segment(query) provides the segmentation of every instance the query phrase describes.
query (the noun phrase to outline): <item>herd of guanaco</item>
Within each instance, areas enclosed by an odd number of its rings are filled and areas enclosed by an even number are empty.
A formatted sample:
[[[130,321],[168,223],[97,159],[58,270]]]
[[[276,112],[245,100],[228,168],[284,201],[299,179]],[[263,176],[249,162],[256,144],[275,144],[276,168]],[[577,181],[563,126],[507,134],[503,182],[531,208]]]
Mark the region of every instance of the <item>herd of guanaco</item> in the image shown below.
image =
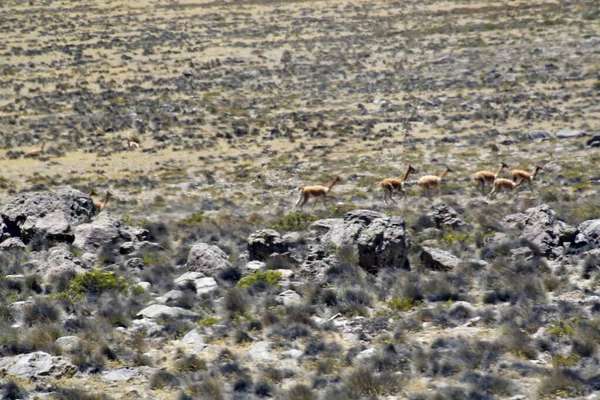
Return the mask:
[[[499,192],[510,192],[517,188],[524,182],[528,183],[531,191],[533,192],[532,182],[542,167],[536,165],[532,173],[522,170],[514,170],[510,172],[511,179],[499,178],[504,168],[509,168],[504,162],[501,162],[497,172],[483,171],[479,171],[474,174],[474,180],[476,183],[476,188],[484,195],[488,195],[494,199]],[[308,202],[309,198],[314,198],[313,207],[318,199],[322,198],[324,204],[327,204],[327,195],[335,184],[342,179],[337,175],[328,185],[324,186],[317,185],[313,186],[301,186],[297,188],[298,194],[299,195],[294,207],[294,211]],[[393,194],[396,192],[400,193],[400,198],[406,198],[407,194],[404,188],[404,184],[411,172],[416,173],[416,169],[409,165],[404,175],[400,178],[387,178],[380,182],[381,187],[383,191],[383,201],[388,204],[388,199],[394,202]],[[439,175],[426,175],[419,178],[418,183],[422,191],[426,196],[431,198],[432,194],[432,190],[435,190],[434,196],[439,193],[439,183],[449,172],[453,172],[452,168],[446,167],[444,171]],[[486,193],[485,189],[487,185],[491,188]]]

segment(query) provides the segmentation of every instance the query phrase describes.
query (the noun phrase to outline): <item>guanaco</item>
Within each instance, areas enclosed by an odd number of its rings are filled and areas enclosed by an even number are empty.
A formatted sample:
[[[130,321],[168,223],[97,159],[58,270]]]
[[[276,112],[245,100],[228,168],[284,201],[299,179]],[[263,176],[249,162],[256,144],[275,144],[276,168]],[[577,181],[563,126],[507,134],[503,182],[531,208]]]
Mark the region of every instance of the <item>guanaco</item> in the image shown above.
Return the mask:
[[[542,168],[542,167],[536,165],[534,169],[533,173],[528,173],[527,171],[521,170],[513,170],[510,174],[512,178],[512,181],[515,182],[520,178],[528,182],[529,188],[533,193],[533,189],[532,182],[535,177]]]
[[[336,177],[326,186],[314,185],[316,186],[302,186],[298,187],[299,195],[298,199],[295,205],[293,210],[295,211],[299,205],[301,209],[305,203],[312,197],[314,197],[313,208],[319,196],[323,198],[323,202],[326,206],[327,198],[327,194],[336,183],[342,179],[338,176],[334,176]]]
[[[495,173],[488,171],[479,171],[474,174],[474,179],[477,183],[477,189],[483,194],[485,194],[484,191],[487,182],[491,188],[493,187],[493,183],[496,178],[502,173],[503,169],[509,167],[503,162],[501,162],[498,171]]]
[[[428,197],[431,189],[434,188],[436,189],[436,193],[439,192],[439,184],[440,180],[446,176],[450,172],[454,171],[448,167],[446,168],[439,176],[429,175],[421,177],[418,182],[419,185]]]
[[[128,149],[131,150],[136,149],[134,148],[139,148],[139,144],[137,142],[133,141],[129,141],[128,144]]]
[[[507,192],[512,191],[522,184],[525,180],[521,178],[518,183],[516,183],[508,179],[499,178],[494,181],[492,190],[489,194],[490,198],[495,198],[498,193],[503,191]],[[518,191],[517,194],[518,197]]]
[[[41,145],[40,147],[34,148],[26,152],[26,156],[31,157],[33,157],[43,154],[46,141],[44,140]]]
[[[105,197],[103,201],[93,200],[96,211],[98,213],[103,210],[107,203],[108,203],[110,195],[110,192],[107,191]],[[92,189],[87,192],[90,197],[99,194],[93,189]]]
[[[397,202],[393,198],[394,191],[401,193],[401,198],[407,195],[404,189],[404,184],[410,172],[417,172],[410,164],[402,178],[398,179],[390,178],[385,179],[381,182],[381,186],[384,193],[383,201],[388,204],[387,197],[394,202]]]

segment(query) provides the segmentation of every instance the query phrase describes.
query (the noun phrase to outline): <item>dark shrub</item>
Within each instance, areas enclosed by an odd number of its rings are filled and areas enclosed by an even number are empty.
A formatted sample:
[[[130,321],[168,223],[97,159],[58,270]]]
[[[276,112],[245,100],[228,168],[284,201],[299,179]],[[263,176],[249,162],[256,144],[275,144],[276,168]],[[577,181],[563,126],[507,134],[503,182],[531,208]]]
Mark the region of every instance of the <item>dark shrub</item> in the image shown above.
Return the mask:
[[[29,326],[32,326],[37,324],[50,323],[57,322],[60,316],[60,312],[58,308],[50,302],[45,301],[36,300],[33,304],[25,307],[23,317],[24,322]]]
[[[179,385],[179,381],[177,377],[173,374],[166,371],[158,371],[150,377],[149,384],[150,389],[154,390],[167,388],[168,387],[176,387]]]
[[[266,382],[262,381],[260,381],[255,385],[254,392],[258,397],[270,397],[272,394],[272,389],[270,385]]]
[[[8,381],[0,385],[0,390],[1,398],[7,400],[15,400],[24,399],[28,397],[27,391],[20,387],[18,383],[12,380],[8,380]]]

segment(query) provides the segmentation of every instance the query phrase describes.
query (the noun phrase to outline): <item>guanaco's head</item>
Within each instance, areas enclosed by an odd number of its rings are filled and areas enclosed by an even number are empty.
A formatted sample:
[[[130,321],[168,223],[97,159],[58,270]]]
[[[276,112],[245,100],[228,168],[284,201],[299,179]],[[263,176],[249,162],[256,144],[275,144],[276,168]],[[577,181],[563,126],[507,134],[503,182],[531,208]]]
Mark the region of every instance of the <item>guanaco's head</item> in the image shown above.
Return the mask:
[[[409,164],[408,171],[408,172],[412,172],[417,173],[418,171],[410,165]]]
[[[87,194],[89,195],[87,196],[94,196],[98,194],[94,189],[90,189]]]
[[[509,167],[506,163],[502,162],[501,161],[501,166],[504,168],[509,168]]]
[[[450,167],[446,166],[446,171],[449,172],[454,172]]]

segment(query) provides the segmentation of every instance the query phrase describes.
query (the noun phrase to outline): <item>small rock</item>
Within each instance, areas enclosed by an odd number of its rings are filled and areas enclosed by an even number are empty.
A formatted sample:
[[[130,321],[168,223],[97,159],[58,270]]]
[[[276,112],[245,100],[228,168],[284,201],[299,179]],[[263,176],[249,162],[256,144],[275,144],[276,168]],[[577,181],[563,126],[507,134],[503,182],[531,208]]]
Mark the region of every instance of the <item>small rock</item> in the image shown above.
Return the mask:
[[[461,260],[449,252],[439,249],[428,247],[423,247],[420,257],[421,261],[425,267],[431,269],[436,270],[440,270],[449,271],[455,269],[460,264]]]
[[[178,307],[171,307],[164,305],[158,304],[154,304],[140,311],[137,315],[139,317],[143,317],[153,319],[157,318],[163,315],[176,318],[185,315],[191,314],[190,312],[182,308]]]
[[[244,267],[243,272],[246,274],[251,274],[257,271],[266,269],[266,265],[267,264],[262,261],[249,261]]]
[[[528,139],[540,142],[543,141],[548,140],[552,138],[552,134],[548,131],[536,130],[538,131],[532,131],[527,135]]]
[[[556,136],[557,138],[562,139],[568,139],[582,137],[587,135],[585,131],[573,129],[564,129],[557,131]]]
[[[101,379],[108,382],[126,382],[136,378],[141,378],[142,376],[137,368],[118,368],[112,370],[103,372]]]
[[[157,303],[165,304],[171,301],[173,301],[179,299],[183,294],[184,293],[179,290],[171,290],[166,293],[162,296],[156,298]]]
[[[206,278],[201,278],[194,281],[197,295],[208,294],[218,290],[218,286],[216,280],[211,277],[204,277]]]
[[[57,339],[56,338],[55,344],[61,348],[64,351],[69,353],[75,351],[79,347],[80,341],[79,337],[75,336],[64,336]]]
[[[232,266],[225,252],[215,245],[210,245],[206,243],[199,243],[192,247],[189,253],[187,263],[188,270],[194,272],[201,272],[207,276],[216,276],[221,270]]]
[[[198,279],[205,277],[205,275],[201,272],[187,272],[182,275],[174,280],[174,283],[177,287],[182,288],[186,288]]]
[[[142,281],[144,282],[138,282],[137,285],[138,286],[145,290],[143,291],[148,291],[152,286],[153,285],[149,282]]]
[[[357,362],[362,362],[372,357],[376,354],[376,349],[374,348],[369,348],[357,354],[356,359]]]
[[[286,306],[296,305],[301,303],[302,302],[302,298],[301,297],[298,293],[293,290],[286,290],[278,295],[276,298],[277,301],[285,305]]]
[[[22,251],[26,249],[26,247],[24,243],[18,238],[14,237],[7,239],[0,243],[0,252],[7,251]]]
[[[249,351],[248,354],[253,360],[258,361],[273,361],[277,359],[276,355],[270,349],[272,342],[268,341],[261,341],[255,343]]]

